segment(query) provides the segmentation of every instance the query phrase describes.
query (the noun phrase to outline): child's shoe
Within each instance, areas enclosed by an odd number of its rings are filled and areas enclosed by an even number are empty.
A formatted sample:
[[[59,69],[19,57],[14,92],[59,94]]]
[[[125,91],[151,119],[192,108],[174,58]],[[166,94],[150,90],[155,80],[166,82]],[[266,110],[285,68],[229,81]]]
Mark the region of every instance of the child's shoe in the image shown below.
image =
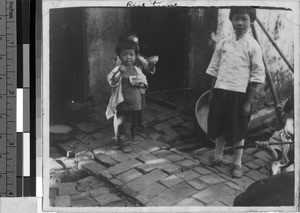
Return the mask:
[[[222,160],[217,159],[213,156],[212,156],[208,158],[208,166],[215,167],[213,166],[218,166],[222,165]]]
[[[232,177],[235,178],[240,178],[242,177],[244,173],[243,174],[242,166],[237,164],[234,164],[233,166]]]
[[[132,150],[130,146],[128,145],[129,146],[125,146],[121,147],[122,151],[125,153],[130,153]]]

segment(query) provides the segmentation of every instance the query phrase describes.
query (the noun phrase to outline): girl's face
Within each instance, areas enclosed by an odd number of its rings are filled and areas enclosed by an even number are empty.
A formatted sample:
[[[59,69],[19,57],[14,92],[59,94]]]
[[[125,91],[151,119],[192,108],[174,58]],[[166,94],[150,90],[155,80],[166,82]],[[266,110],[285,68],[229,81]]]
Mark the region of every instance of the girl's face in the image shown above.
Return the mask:
[[[135,51],[132,49],[125,49],[121,51],[120,55],[120,59],[122,63],[122,65],[127,66],[125,67],[129,67],[133,66],[134,62],[135,62],[136,56]]]
[[[249,14],[234,14],[232,18],[232,24],[235,31],[236,35],[241,35],[247,32],[250,27],[250,23],[251,23]]]

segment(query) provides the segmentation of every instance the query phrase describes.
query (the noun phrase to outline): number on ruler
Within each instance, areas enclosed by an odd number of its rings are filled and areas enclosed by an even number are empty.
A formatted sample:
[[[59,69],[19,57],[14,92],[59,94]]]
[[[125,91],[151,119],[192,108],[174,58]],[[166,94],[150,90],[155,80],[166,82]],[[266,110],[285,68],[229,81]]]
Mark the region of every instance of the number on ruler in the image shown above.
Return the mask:
[[[8,92],[10,95],[14,95],[14,91],[8,90]]]
[[[14,142],[10,141],[9,140],[9,145],[13,146],[14,144]]]

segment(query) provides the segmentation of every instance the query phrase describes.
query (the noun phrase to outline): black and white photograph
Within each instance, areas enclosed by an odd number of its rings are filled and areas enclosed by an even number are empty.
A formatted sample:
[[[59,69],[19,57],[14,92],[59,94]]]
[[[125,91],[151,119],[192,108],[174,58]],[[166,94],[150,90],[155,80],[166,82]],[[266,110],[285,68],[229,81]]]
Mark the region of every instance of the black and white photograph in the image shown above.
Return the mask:
[[[261,1],[261,3],[248,1],[186,1],[101,1],[43,0],[42,5],[42,130],[43,152],[43,211],[89,212],[93,211],[126,212],[161,212],[234,211],[296,211],[298,204],[299,184],[299,145],[294,144],[299,136],[299,71],[299,1]]]

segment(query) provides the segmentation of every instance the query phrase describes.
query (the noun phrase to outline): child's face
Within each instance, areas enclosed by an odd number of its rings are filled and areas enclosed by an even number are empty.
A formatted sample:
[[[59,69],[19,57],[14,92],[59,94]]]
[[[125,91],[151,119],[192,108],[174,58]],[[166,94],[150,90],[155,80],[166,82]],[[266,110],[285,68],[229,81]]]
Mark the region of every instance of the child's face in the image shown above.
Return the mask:
[[[234,14],[232,18],[232,24],[235,31],[236,35],[241,35],[247,32],[247,31],[250,27],[250,22],[251,24],[250,17],[248,14]]]
[[[134,50],[132,49],[125,49],[121,51],[120,55],[120,59],[122,63],[122,65],[127,66],[125,67],[129,67],[133,66],[134,62],[136,58],[136,55]]]

